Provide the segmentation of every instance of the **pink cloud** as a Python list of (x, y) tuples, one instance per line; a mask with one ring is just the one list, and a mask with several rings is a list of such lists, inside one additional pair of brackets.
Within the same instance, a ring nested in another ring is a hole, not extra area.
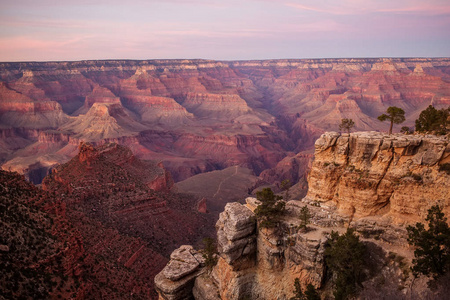
[(345, 15), (364, 14), (380, 12), (389, 13), (414, 13), (426, 15), (446, 14), (450, 14), (450, 5), (442, 4), (438, 1), (430, 1), (426, 3), (414, 1), (391, 1), (387, 3), (383, 3), (383, 1), (364, 0), (344, 0), (338, 2), (333, 1), (333, 5), (325, 1), (311, 1), (311, 4), (302, 4), (294, 2), (285, 2), (284, 5), (290, 7), (300, 10), (309, 11), (334, 15)]

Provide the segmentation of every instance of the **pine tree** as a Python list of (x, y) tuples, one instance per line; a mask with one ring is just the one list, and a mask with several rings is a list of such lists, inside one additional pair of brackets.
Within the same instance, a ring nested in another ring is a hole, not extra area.
[(447, 219), (439, 206), (437, 205), (431, 207), (428, 211), (426, 221), (428, 221), (428, 230), (426, 230), (424, 224), (418, 223), (414, 226), (407, 226), (409, 244), (415, 246), (413, 265), (412, 270), (416, 277), (418, 274), (431, 275), (435, 280), (450, 271), (450, 229), (447, 223)]
[(341, 120), (341, 124), (339, 125), (339, 129), (342, 130), (346, 130), (348, 134), (349, 133), (350, 133), (351, 128), (353, 128), (354, 124), (355, 124), (353, 120), (345, 118)]
[(304, 300), (304, 296), (300, 283), (299, 278), (295, 278), (294, 285), (294, 297), (291, 297), (290, 300)]
[(419, 132), (424, 133), (428, 132), (438, 134), (446, 134), (448, 131), (447, 127), (448, 123), (448, 119), (450, 114), (450, 108), (437, 110), (430, 104), (427, 109), (423, 110), (420, 114), (418, 119), (415, 122), (416, 131)]
[(393, 106), (392, 106), (387, 109), (387, 114), (383, 114), (378, 117), (378, 120), (383, 121), (388, 120), (390, 121), (390, 125), (389, 134), (392, 134), (393, 123), (397, 124), (403, 123), (405, 120), (405, 113), (403, 109)]
[(304, 292), (306, 299), (307, 300), (321, 300), (319, 293), (317, 291), (314, 286), (310, 283), (309, 283), (306, 288), (305, 292)]
[(300, 228), (307, 229), (307, 223), (308, 225), (311, 217), (311, 214), (308, 207), (306, 205), (301, 208), (299, 217), (301, 221)]
[(332, 232), (331, 237), (328, 242), (329, 246), (325, 251), (325, 258), (326, 264), (329, 269), (336, 277), (334, 284), (335, 288), (334, 293), (335, 299), (339, 300), (348, 298), (355, 295), (362, 286), (363, 276), (363, 271), (365, 267), (364, 257), (366, 254), (366, 248), (365, 246), (354, 233), (354, 230), (349, 228), (345, 234), (340, 235), (336, 232)]
[(259, 226), (268, 228), (273, 227), (277, 225), (279, 218), (283, 213), (285, 209), (285, 201), (280, 201), (282, 197), (275, 195), (270, 188), (264, 188), (264, 189), (256, 193), (257, 199), (262, 203), (255, 209), (255, 214), (259, 222)]

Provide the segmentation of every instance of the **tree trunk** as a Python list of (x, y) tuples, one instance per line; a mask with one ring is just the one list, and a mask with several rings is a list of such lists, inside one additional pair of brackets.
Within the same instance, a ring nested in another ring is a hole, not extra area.
[(393, 120), (391, 120), (390, 125), (389, 131), (389, 135), (393, 134), (392, 133), (393, 124)]

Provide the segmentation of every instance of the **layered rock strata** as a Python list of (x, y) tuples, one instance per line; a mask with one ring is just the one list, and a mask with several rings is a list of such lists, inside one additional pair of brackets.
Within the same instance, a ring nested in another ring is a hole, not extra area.
[(198, 251), (194, 250), (192, 246), (184, 245), (172, 252), (169, 263), (166, 266), (159, 274), (155, 276), (155, 282), (156, 288), (159, 294), (162, 295), (162, 299), (172, 300), (177, 299), (192, 299), (192, 291), (196, 277), (204, 272), (203, 268), (204, 266), (204, 258)]
[[(353, 118), (357, 130), (387, 129), (388, 125), (379, 122), (376, 118), (390, 106), (399, 106), (405, 110), (407, 117), (405, 125), (411, 126), (422, 110), (431, 104), (438, 108), (450, 106), (450, 58), (376, 58), (371, 59), (328, 59), (241, 61), (177, 60), (45, 62), (0, 63), (0, 130), (33, 130), (37, 132), (35, 136), (22, 135), (8, 140), (0, 139), (0, 163), (4, 169), (12, 169), (25, 173), (39, 184), (42, 176), (33, 176), (38, 168), (44, 173), (56, 164), (67, 162), (71, 156), (67, 154), (74, 144), (69, 141), (89, 141), (94, 143), (115, 142), (128, 146), (140, 158), (162, 160), (178, 182), (193, 175), (237, 165), (251, 169), (257, 176), (264, 170), (274, 168), (282, 159), (300, 151), (311, 150), (315, 139), (326, 130), (337, 130), (342, 118)], [(64, 135), (65, 142), (49, 142), (49, 148), (44, 151), (36, 136), (54, 133)], [(47, 159), (45, 155), (52, 155), (52, 159)], [(36, 168), (36, 163), (45, 166)]]
[[(227, 204), (216, 225), (219, 261), (210, 274), (204, 270), (200, 271), (194, 261), (189, 266), (185, 264), (187, 260), (182, 261), (183, 267), (177, 268), (176, 275), (171, 274), (168, 270), (180, 264), (174, 257), (164, 270), (155, 277), (155, 283), (161, 299), (244, 299), (287, 299), (292, 293), (292, 283), (297, 276), (304, 282), (312, 283), (319, 287), (324, 276), (323, 255), (326, 238), (322, 231), (311, 233), (303, 233), (297, 228), (298, 218), (287, 217), (282, 223), (278, 230), (256, 230), (256, 219), (252, 209), (257, 205), (257, 200), (253, 198), (247, 198), (247, 204), (243, 205), (236, 202)], [(300, 207), (295, 201), (288, 204), (288, 216), (299, 214)], [(342, 219), (333, 217), (328, 224), (342, 223)], [(315, 215), (320, 216), (320, 208), (310, 207), (315, 211)], [(174, 252), (176, 257), (181, 248)], [(182, 293), (184, 298), (178, 298)]]
[(442, 137), (418, 135), (388, 135), (376, 132), (360, 132), (348, 134), (329, 132), (321, 136), (315, 143), (315, 159), (308, 178), (309, 186), (307, 198), (312, 200), (335, 205), (344, 213), (356, 217), (379, 215), (389, 215), (398, 223), (407, 222), (424, 221), (428, 210), (433, 205), (439, 204), (446, 214), (450, 214), (449, 196), (450, 176), (444, 169), (450, 162), (450, 147), (448, 137)]

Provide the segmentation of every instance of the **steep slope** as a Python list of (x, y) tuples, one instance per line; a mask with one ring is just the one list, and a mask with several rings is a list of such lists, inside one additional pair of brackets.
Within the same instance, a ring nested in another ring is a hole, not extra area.
[(32, 298), (66, 297), (75, 296), (80, 293), (79, 281), (72, 276), (68, 277), (68, 263), (72, 266), (82, 253), (83, 249), (77, 244), (79, 237), (67, 222), (64, 216), (59, 214), (62, 207), (56, 200), (50, 200), (47, 194), (39, 190), (31, 184), (26, 182), (23, 177), (15, 173), (0, 171), (0, 269), (0, 293), (5, 299)]
[(151, 279), (162, 269), (167, 259), (149, 248), (147, 243), (138, 238), (122, 234), (118, 231), (79, 211), (71, 210), (61, 198), (59, 194), (52, 191), (45, 192), (28, 183), (19, 174), (0, 171), (0, 230), (1, 234), (0, 249), (0, 262), (2, 269), (0, 273), (0, 288), (1, 296), (7, 299), (15, 299), (32, 297), (41, 299), (54, 298), (97, 299), (106, 296), (123, 300), (133, 294), (136, 299), (156, 298)]
[[(211, 230), (207, 225), (209, 221), (208, 216), (196, 212), (196, 199), (176, 195), (168, 192), (174, 184), (170, 175), (158, 162), (143, 161), (135, 157), (129, 149), (116, 144), (107, 144), (95, 147), (89, 144), (81, 144), (79, 148), (79, 154), (67, 163), (56, 168), (44, 179), (43, 184), (44, 189), (54, 191), (65, 195), (64, 201), (71, 210), (77, 211), (107, 226), (111, 226), (122, 233), (139, 237), (145, 240), (153, 250), (167, 256), (175, 246), (184, 243), (195, 243)], [(174, 222), (185, 225), (184, 231), (180, 231)]]

